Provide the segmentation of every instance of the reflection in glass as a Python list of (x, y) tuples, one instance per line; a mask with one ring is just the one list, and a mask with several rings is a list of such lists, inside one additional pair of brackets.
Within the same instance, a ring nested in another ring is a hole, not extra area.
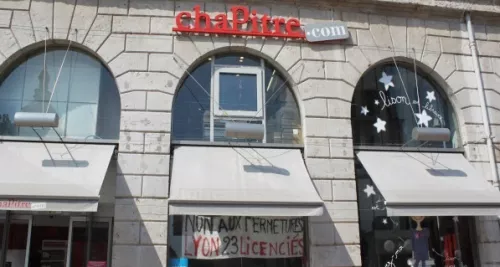
[[(403, 65), (398, 65), (399, 70), (392, 64), (385, 64), (377, 67), (366, 73), (358, 83), (355, 90), (351, 110), (354, 145), (372, 145), (399, 146), (403, 145), (413, 147), (417, 146), (444, 147), (448, 148), (457, 147), (459, 143), (455, 119), (452, 109), (439, 87), (434, 84), (417, 69), (417, 79), (412, 68), (407, 68)], [(450, 129), (452, 135), (450, 142), (431, 142), (425, 143), (412, 140), (412, 129), (418, 126), (423, 127), (444, 127)], [(392, 86), (385, 87), (381, 79), (384, 75), (391, 76)], [(384, 128), (378, 132), (374, 124), (379, 119), (386, 123)]]
[[(32, 129), (17, 128), (13, 123), (13, 117), (16, 111), (35, 112), (55, 112), (60, 116), (59, 126), (56, 131), (63, 137), (74, 138), (90, 138), (117, 139), (119, 134), (119, 121), (120, 103), (119, 94), (112, 75), (100, 62), (87, 54), (76, 51), (69, 51), (58, 78), (58, 73), (64, 57), (66, 50), (53, 49), (48, 51), (46, 55), (45, 76), (44, 72), (44, 56), (43, 52), (31, 57), (16, 67), (6, 76), (0, 84), (0, 135), (36, 136)], [(51, 129), (36, 129), (42, 137), (55, 137), (56, 133)]]
[(87, 222), (75, 221), (73, 223), (72, 236), (70, 264), (71, 267), (86, 267), (86, 248), (88, 237)]
[[(262, 108), (265, 115), (265, 120), (251, 117), (247, 118), (215, 117), (213, 125), (211, 125), (211, 105), (210, 101), (212, 82), (212, 61), (205, 61), (194, 69), (184, 80), (174, 99), (172, 123), (173, 140), (209, 141), (213, 131), (213, 141), (250, 142), (261, 142), (261, 140), (247, 140), (228, 138), (224, 136), (225, 122), (237, 120), (253, 123), (265, 123), (266, 135), (265, 143), (278, 143), (295, 144), (302, 143), (302, 130), (299, 109), (295, 98), (286, 80), (268, 63), (258, 58), (241, 53), (237, 54), (218, 55), (214, 57), (214, 68), (223, 65), (263, 67), (264, 73), (264, 85), (262, 94), (265, 104)], [(234, 90), (240, 85), (234, 74), (223, 74), (221, 81), (221, 89), (220, 100), (224, 109), (229, 110), (245, 110), (257, 112), (257, 95), (248, 84), (255, 79), (251, 75), (241, 75), (237, 78), (245, 76), (242, 81), (242, 91)]]
[(10, 266), (15, 267), (24, 267), (26, 259), (28, 234), (29, 225), (27, 220), (12, 220), (9, 227), (8, 243), (8, 247), (6, 255), (6, 261)]
[[(108, 245), (109, 239), (108, 241), (109, 233), (109, 222), (92, 222), (92, 229), (90, 249), (89, 258), (89, 262), (107, 262), (108, 258)], [(104, 266), (108, 266), (107, 264)]]

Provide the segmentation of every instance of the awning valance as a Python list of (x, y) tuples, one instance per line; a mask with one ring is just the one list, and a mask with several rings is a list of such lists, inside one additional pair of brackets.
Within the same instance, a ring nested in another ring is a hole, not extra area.
[(476, 173), (474, 167), (466, 160), (462, 154), (452, 153), (388, 152), (361, 151), (356, 154), (372, 180), (386, 201), (386, 208), (389, 216), (481, 216), (500, 215), (500, 192)]
[(0, 146), (0, 167), (2, 175), (0, 175), (0, 210), (21, 210), (91, 212), (97, 211), (100, 190), (114, 151), (115, 145), (73, 144), (45, 143), (37, 142), (2, 142)]
[(323, 203), (311, 181), (302, 158), (300, 150), (292, 149), (247, 148), (227, 147), (195, 146), (183, 146), (175, 148), (173, 161), (169, 205), (169, 213), (175, 215), (212, 215), (257, 216), (320, 216), (323, 211)]

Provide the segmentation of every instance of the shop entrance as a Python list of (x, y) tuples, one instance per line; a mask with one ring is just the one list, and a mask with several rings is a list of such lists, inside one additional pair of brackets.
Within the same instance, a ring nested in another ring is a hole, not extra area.
[(110, 251), (111, 219), (97, 219), (84, 216), (83, 217), (54, 215), (14, 215), (0, 219), (0, 238), (2, 242), (0, 246), (0, 260), (5, 259), (0, 263), (0, 267), (105, 267), (110, 266)]

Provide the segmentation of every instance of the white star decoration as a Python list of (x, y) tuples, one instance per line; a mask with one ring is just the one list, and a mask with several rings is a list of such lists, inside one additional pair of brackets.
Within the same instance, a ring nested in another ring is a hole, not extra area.
[(457, 216), (454, 216), (453, 219), (454, 222), (459, 222), (459, 220)]
[(432, 91), (427, 91), (427, 93), (426, 100), (427, 98), (429, 102), (431, 102), (437, 99), (435, 97), (435, 93), (434, 91), (430, 92)]
[(374, 187), (371, 185), (369, 185), (367, 184), (365, 189), (363, 190), (366, 194), (368, 198), (369, 197), (372, 195), (376, 195), (375, 190), (374, 192)]
[(379, 101), (377, 100), (375, 100), (374, 103), (375, 105), (379, 105)]
[(386, 122), (377, 117), (377, 121), (374, 125), (377, 129), (377, 133), (380, 133), (380, 131), (384, 131), (386, 130), (385, 128)]
[(429, 121), (433, 120), (432, 119), (432, 117), (427, 114), (425, 110), (423, 110), (422, 113), (416, 113), (415, 116), (417, 116), (418, 120), (417, 124), (420, 126), (423, 124), (426, 127), (428, 127)]
[(394, 87), (394, 83), (392, 81), (392, 77), (394, 76), (388, 75), (384, 72), (382, 72), (382, 76), (379, 80), (379, 82), (383, 83), (386, 91), (389, 90), (389, 87)]
[(362, 113), (365, 117), (369, 112), (369, 111), (366, 106), (362, 106), (361, 109), (361, 115)]
[(387, 224), (388, 223), (387, 218), (384, 218), (382, 221), (383, 224)]

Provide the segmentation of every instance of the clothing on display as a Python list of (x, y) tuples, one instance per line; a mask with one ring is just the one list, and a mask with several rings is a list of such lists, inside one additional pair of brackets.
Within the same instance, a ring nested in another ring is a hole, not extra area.
[(425, 267), (425, 261), (428, 260), (429, 256), (429, 240), (430, 234), (429, 229), (425, 228), (421, 229), (423, 230), (412, 230), (412, 242), (413, 254), (415, 261), (415, 267), (419, 266), (419, 263), (422, 262), (422, 267)]

